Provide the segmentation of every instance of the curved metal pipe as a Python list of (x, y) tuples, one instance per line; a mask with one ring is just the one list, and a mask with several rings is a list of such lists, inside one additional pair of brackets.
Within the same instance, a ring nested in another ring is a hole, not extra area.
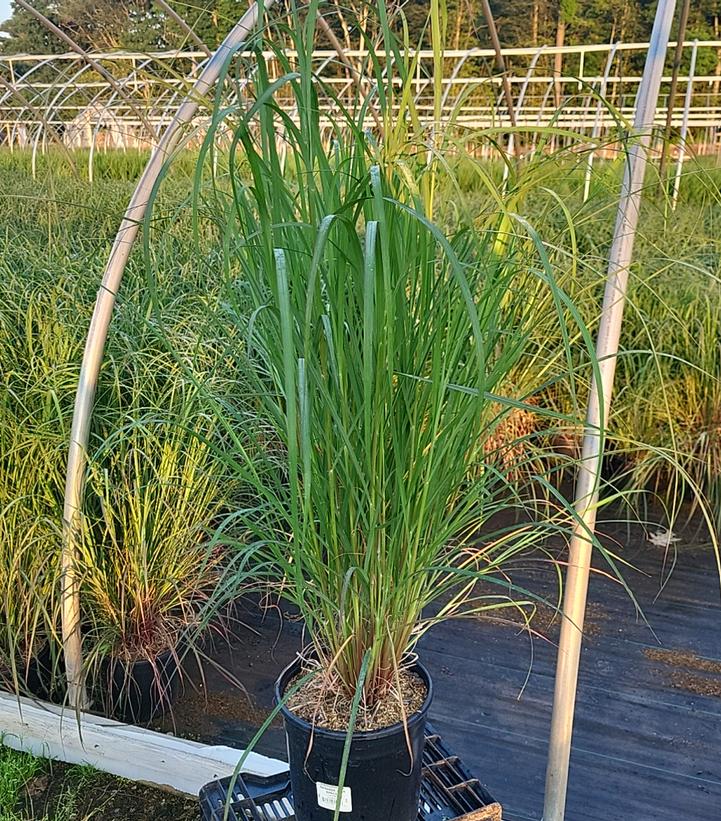
[[(90, 68), (87, 64), (83, 64), (79, 69), (66, 80), (64, 80), (60, 88), (52, 99), (44, 101), (44, 114), (48, 122), (52, 121), (53, 113), (59, 119), (63, 119), (60, 110), (65, 107), (75, 94), (78, 93), (78, 84), (82, 74)], [(71, 68), (70, 65), (64, 73), (70, 74)], [(49, 89), (48, 92), (48, 97), (53, 89)], [(68, 91), (69, 87), (73, 89), (69, 94)]]
[(39, 123), (37, 132), (33, 144), (31, 158), (31, 175), (33, 180), (37, 180), (37, 158), (38, 148), (43, 129), (42, 123)]
[[(179, 88), (167, 88), (161, 92), (157, 99), (151, 102), (152, 107), (149, 110), (151, 116), (156, 116), (156, 112), (160, 112), (160, 122), (171, 111), (177, 99), (183, 92), (183, 86)], [(184, 82), (191, 82), (194, 74), (199, 71), (199, 77), (207, 64), (207, 60), (203, 60), (199, 65), (194, 66), (192, 70), (185, 78)], [(163, 107), (162, 105), (164, 98), (169, 96), (169, 99)]]
[(179, 14), (164, 0), (155, 0), (155, 3), (173, 19), (185, 33), (206, 55), (208, 59), (212, 59), (212, 53), (209, 48), (205, 43)]
[[(522, 114), (525, 97), (532, 76), (535, 70), (538, 61), (546, 48), (546, 45), (542, 45), (534, 55), (531, 60), (517, 99), (516, 108), (516, 123), (518, 123)], [(511, 157), (516, 155), (515, 136), (515, 132), (511, 130), (508, 140), (508, 153)], [(507, 163), (504, 163), (503, 170), (503, 182), (505, 187), (509, 174), (509, 167)]]
[[(472, 49), (460, 57), (457, 61), (449, 77), (449, 80), (441, 100), (441, 108), (444, 112), (454, 83), (463, 67), (469, 58), (473, 56), (476, 50)], [(413, 102), (417, 102), (419, 97), (419, 93), (417, 93)], [(420, 59), (418, 63), (420, 66)]]
[(682, 171), (687, 148), (688, 136), (688, 126), (690, 110), (692, 98), (694, 77), (698, 51), (698, 40), (695, 40), (692, 49), (689, 71), (689, 77), (686, 90), (679, 145), (676, 169), (675, 172), (672, 193), (672, 210), (675, 211), (677, 206)]
[[(179, 142), (182, 127), (188, 123), (196, 113), (200, 101), (214, 85), (227, 59), (247, 38), (258, 21), (258, 4), (254, 2), (221, 44), (200, 75), (165, 131), (150, 159), (136, 187), (116, 236), (104, 273), (94, 309), (84, 351), (74, 409), (69, 447), (64, 503), (61, 578), (62, 631), (69, 703), (78, 711), (89, 706), (83, 677), (80, 619), (80, 580), (77, 573), (77, 557), (88, 443), (93, 404), (107, 336), (117, 295), (131, 250), (146, 212), (151, 192), (165, 162)], [(270, 8), (275, 0), (265, 0), (264, 9)]]
[[(92, 138), (90, 143), (88, 159), (88, 177), (91, 185), (94, 179), (94, 160), (96, 144), (100, 130), (104, 123), (103, 118), (98, 116), (92, 132)], [(132, 70), (121, 82), (122, 88), (127, 84), (135, 81), (139, 76), (139, 72), (152, 63), (152, 58), (147, 58), (139, 67), (134, 61)], [(103, 104), (107, 112), (107, 117), (114, 118), (110, 121), (119, 125), (120, 121), (118, 117), (114, 116), (112, 112), (112, 107), (118, 92), (114, 91), (110, 96)], [(101, 97), (103, 92), (102, 90), (95, 95), (86, 108), (91, 109)], [(124, 138), (123, 150), (126, 150), (126, 138)]]
[[(0, 107), (14, 95), (22, 105), (17, 114), (16, 126), (23, 124), (27, 126), (40, 122), (44, 128), (50, 131), (53, 139), (65, 152), (69, 159), (71, 167), (75, 168), (74, 162), (63, 142), (50, 122), (50, 114), (45, 102), (41, 97), (40, 92), (34, 91), (32, 87), (28, 86), (34, 98), (30, 101), (19, 88), (17, 83), (11, 84), (0, 75), (0, 86), (6, 89), (6, 93), (0, 96)], [(39, 68), (49, 65), (52, 60), (40, 62), (23, 77), (23, 84), (27, 83), (26, 78)], [(39, 119), (29, 121), (21, 119), (26, 110)], [(36, 105), (35, 98), (40, 98)]]
[(632, 261), (650, 142), (676, 0), (659, 0), (642, 80), (638, 90), (636, 112), (633, 128), (634, 142), (629, 149), (618, 207), (596, 347), (597, 371), (593, 374), (588, 402), (581, 458), (576, 479), (575, 506), (577, 517), (569, 547), (563, 603), (563, 616), (558, 647), (543, 813), (543, 821), (564, 821), (578, 676), (593, 545), (600, 490), (605, 438), (610, 410), (630, 267)]
[(612, 45), (607, 58), (599, 90), (599, 97), (597, 104), (594, 123), (591, 135), (591, 141), (592, 145), (587, 160), (584, 179), (583, 202), (587, 201), (590, 191), (590, 184), (595, 151), (595, 144), (601, 132), (602, 110), (605, 103), (605, 97), (607, 92), (608, 80), (619, 44), (618, 41)]
[[(44, 15), (24, 0), (14, 0), (17, 4), (36, 18), (53, 34), (64, 42), (115, 89), (120, 89), (113, 75), (102, 66), (95, 57), (80, 47), (76, 42)], [(152, 131), (145, 118), (143, 111), (134, 105), (131, 99), (127, 101), (141, 121), (145, 124), (149, 131)]]

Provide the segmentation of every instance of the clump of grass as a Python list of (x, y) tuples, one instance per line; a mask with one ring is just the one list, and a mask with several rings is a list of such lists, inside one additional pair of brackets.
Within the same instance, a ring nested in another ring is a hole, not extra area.
[(154, 659), (164, 651), (178, 652), (182, 641), (190, 641), (201, 623), (203, 610), (219, 595), (224, 572), (223, 554), (209, 543), (208, 530), (229, 507), (234, 486), (220, 466), (209, 442), (214, 436), (213, 424), (187, 394), (181, 398), (182, 407), (173, 407), (170, 397), (166, 408), (127, 416), (91, 457), (86, 495), (88, 506), (81, 568), (83, 609), (92, 625), (86, 635), (96, 654), (128, 660)]
[(43, 687), (49, 689), (56, 640), (58, 568), (61, 523), (59, 500), (62, 487), (66, 424), (71, 404), (66, 392), (72, 389), (74, 373), (73, 353), (80, 350), (78, 335), (67, 318), (64, 287), (56, 284), (42, 290), (13, 272), (4, 280), (0, 322), (0, 355), (6, 388), (0, 408), (0, 577), (2, 604), (0, 611), (0, 651), (4, 686), (23, 692), (31, 679), (38, 679), (38, 656), (43, 656)]
[[(45, 520), (37, 520), (26, 496), (14, 496), (15, 488), (6, 486), (0, 501), (0, 583), (2, 591), (0, 595), (0, 681), (5, 688), (24, 693), (28, 687), (40, 687), (50, 690), (55, 636), (58, 573), (56, 547), (59, 542), (59, 533)], [(0, 470), (0, 481), (6, 478)], [(33, 492), (27, 487), (24, 494)]]
[[(364, 709), (372, 709), (390, 692), (422, 633), (440, 619), (511, 605), (503, 595), (476, 595), (478, 578), (494, 580), (510, 560), (540, 540), (555, 524), (548, 520), (491, 533), (487, 526), (493, 514), (514, 504), (514, 492), (504, 474), (487, 463), (469, 483), (468, 469), (479, 439), (496, 427), (501, 410), (524, 404), (498, 394), (525, 353), (540, 311), (551, 312), (559, 326), (579, 319), (553, 277), (553, 267), (534, 231), (513, 216), (510, 204), (498, 190), (495, 210), (480, 227), (462, 219), (468, 212), (463, 202), (446, 234), (426, 213), (444, 171), (436, 168), (434, 185), (422, 189), (414, 181), (426, 173), (425, 158), (414, 146), (385, 155), (362, 130), (363, 110), (339, 113), (330, 145), (321, 140), (316, 96), (329, 92), (303, 67), (313, 40), (314, 3), (305, 17), (295, 9), (292, 32), (282, 32), (299, 56), (299, 72), (279, 50), (283, 78), (272, 84), (260, 65), (254, 86), (256, 105), (236, 115), (238, 122), (227, 162), (229, 193), (221, 178), (216, 193), (228, 277), (225, 298), (214, 315), (237, 340), (240, 326), (260, 400), (257, 424), (283, 445), (279, 455), (250, 452), (236, 434), (241, 419), (217, 402), (218, 419), (237, 447), (224, 459), (255, 496), (233, 519), (248, 528), (249, 537), (234, 548), (253, 563), (257, 577), (298, 606), (328, 686), (352, 699), (361, 680)], [(289, 94), (299, 115), (295, 123), (286, 115)], [(557, 330), (567, 359), (569, 331)], [(579, 323), (573, 337), (591, 342)], [(283, 105), (273, 95), (283, 87)]]
[[(181, 634), (186, 648), (227, 599), (224, 583), (231, 560), (209, 546), (205, 535), (220, 513), (232, 507), (235, 490), (214, 459), (207, 438), (214, 438), (213, 428), (197, 398), (197, 384), (213, 380), (213, 391), (223, 394), (233, 391), (238, 405), (244, 401), (240, 370), (232, 370), (224, 354), (225, 344), (213, 339), (205, 322), (205, 302), (213, 298), (206, 285), (206, 258), (182, 251), (178, 237), (188, 225), (176, 195), (171, 198), (180, 218), (173, 223), (157, 209), (159, 241), (148, 261), (137, 255), (119, 307), (100, 381), (93, 427), (83, 566), (85, 645), (94, 670), (104, 655), (149, 656), (162, 644), (176, 647)], [(17, 221), (4, 226), (14, 251), (3, 259), (0, 289), (0, 362), (7, 388), (0, 399), (0, 571), (4, 598), (0, 615), (0, 656), (6, 682), (22, 688), (26, 668), (36, 651), (58, 639), (57, 601), (62, 499), (71, 412), (86, 328), (96, 284), (92, 269), (109, 236), (113, 205), (90, 210), (80, 205), (78, 182), (60, 177), (40, 184), (45, 198), (18, 195)], [(162, 270), (150, 290), (143, 275), (150, 260)], [(107, 184), (120, 212), (127, 187)], [(84, 239), (76, 244), (72, 237), (82, 224)]]

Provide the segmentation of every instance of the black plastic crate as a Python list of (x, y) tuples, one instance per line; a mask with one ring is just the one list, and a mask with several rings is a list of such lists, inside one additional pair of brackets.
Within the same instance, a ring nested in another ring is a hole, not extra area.
[[(477, 779), (470, 775), (460, 759), (448, 750), (439, 734), (428, 725), (423, 760), (423, 776), (420, 799), (419, 821), (449, 821), (494, 803), (494, 799)], [(208, 783), (200, 792), (201, 814), (204, 821), (222, 821), (227, 817), (228, 821), (294, 821), (289, 775), (285, 773), (266, 779), (248, 776), (236, 778), (230, 798), (230, 806), (225, 809), (232, 777)]]

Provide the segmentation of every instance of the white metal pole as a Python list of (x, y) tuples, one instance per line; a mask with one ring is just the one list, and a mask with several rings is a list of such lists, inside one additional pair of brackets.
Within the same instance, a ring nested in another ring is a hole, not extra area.
[(583, 87), (584, 72), (585, 62), (585, 52), (581, 51), (579, 56), (579, 60), (578, 91), (581, 91)]
[[(542, 45), (532, 58), (518, 96), (516, 110), (516, 122), (519, 123), (528, 86), (538, 61), (546, 46)], [(512, 156), (516, 154), (515, 145), (515, 132), (512, 131), (509, 135), (508, 144), (508, 153)], [(508, 164), (504, 162), (503, 173), (504, 192), (509, 174)]]
[(571, 744), (580, 655), (592, 551), (591, 535), (595, 528), (603, 454), (603, 433), (608, 419), (630, 266), (637, 226), (648, 151), (676, 0), (659, 0), (643, 76), (638, 92), (633, 140), (628, 155), (609, 260), (608, 273), (596, 349), (600, 381), (594, 376), (589, 397), (581, 460), (576, 484), (575, 507), (578, 519), (570, 544), (558, 654), (543, 817), (544, 821), (564, 821)]
[(619, 43), (617, 42), (611, 46), (605, 66), (599, 90), (599, 97), (597, 104), (595, 118), (591, 136), (591, 147), (587, 159), (584, 181), (583, 202), (586, 202), (589, 196), (593, 162), (595, 151), (595, 143), (600, 135), (602, 122), (602, 109), (605, 104), (605, 100), (608, 84), (608, 80), (615, 56)]
[(31, 173), (33, 181), (37, 179), (37, 156), (39, 143), (42, 133), (43, 125), (39, 123), (37, 133), (33, 143), (31, 162)]
[(538, 140), (538, 130), (542, 127), (545, 114), (545, 108), (553, 88), (553, 80), (547, 86), (539, 105), (536, 122), (537, 128), (533, 130), (531, 140), (531, 154), (535, 151)]
[[(116, 299), (126, 264), (146, 211), (152, 190), (166, 159), (170, 156), (182, 133), (182, 127), (192, 119), (205, 96), (215, 83), (229, 55), (245, 41), (257, 23), (258, 5), (254, 2), (207, 63), (158, 143), (135, 189), (115, 239), (104, 273), (96, 301), (86, 342), (75, 401), (69, 449), (64, 502), (61, 599), (62, 607), (62, 630), (69, 703), (78, 710), (88, 706), (83, 677), (80, 620), (80, 580), (77, 570), (77, 557), (88, 440), (94, 399), (106, 341)], [(269, 9), (275, 0), (266, 0), (264, 8)]]
[(692, 99), (694, 79), (698, 48), (698, 40), (694, 40), (692, 49), (688, 81), (686, 90), (677, 162), (675, 172), (672, 196), (672, 211), (676, 209), (679, 194), (680, 182), (686, 151), (686, 146), (688, 134), (688, 126), (690, 110)]

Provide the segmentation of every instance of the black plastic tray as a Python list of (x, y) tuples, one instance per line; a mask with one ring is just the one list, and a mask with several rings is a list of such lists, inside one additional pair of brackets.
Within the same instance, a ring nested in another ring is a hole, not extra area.
[[(418, 821), (450, 821), (495, 802), (481, 782), (470, 774), (460, 759), (449, 751), (440, 737), (429, 724), (427, 728), (423, 762), (423, 775)], [(236, 777), (230, 797), (231, 777), (208, 783), (200, 792), (201, 814), (203, 821), (289, 821), (294, 819), (289, 777), (286, 773), (266, 779), (249, 776)]]

